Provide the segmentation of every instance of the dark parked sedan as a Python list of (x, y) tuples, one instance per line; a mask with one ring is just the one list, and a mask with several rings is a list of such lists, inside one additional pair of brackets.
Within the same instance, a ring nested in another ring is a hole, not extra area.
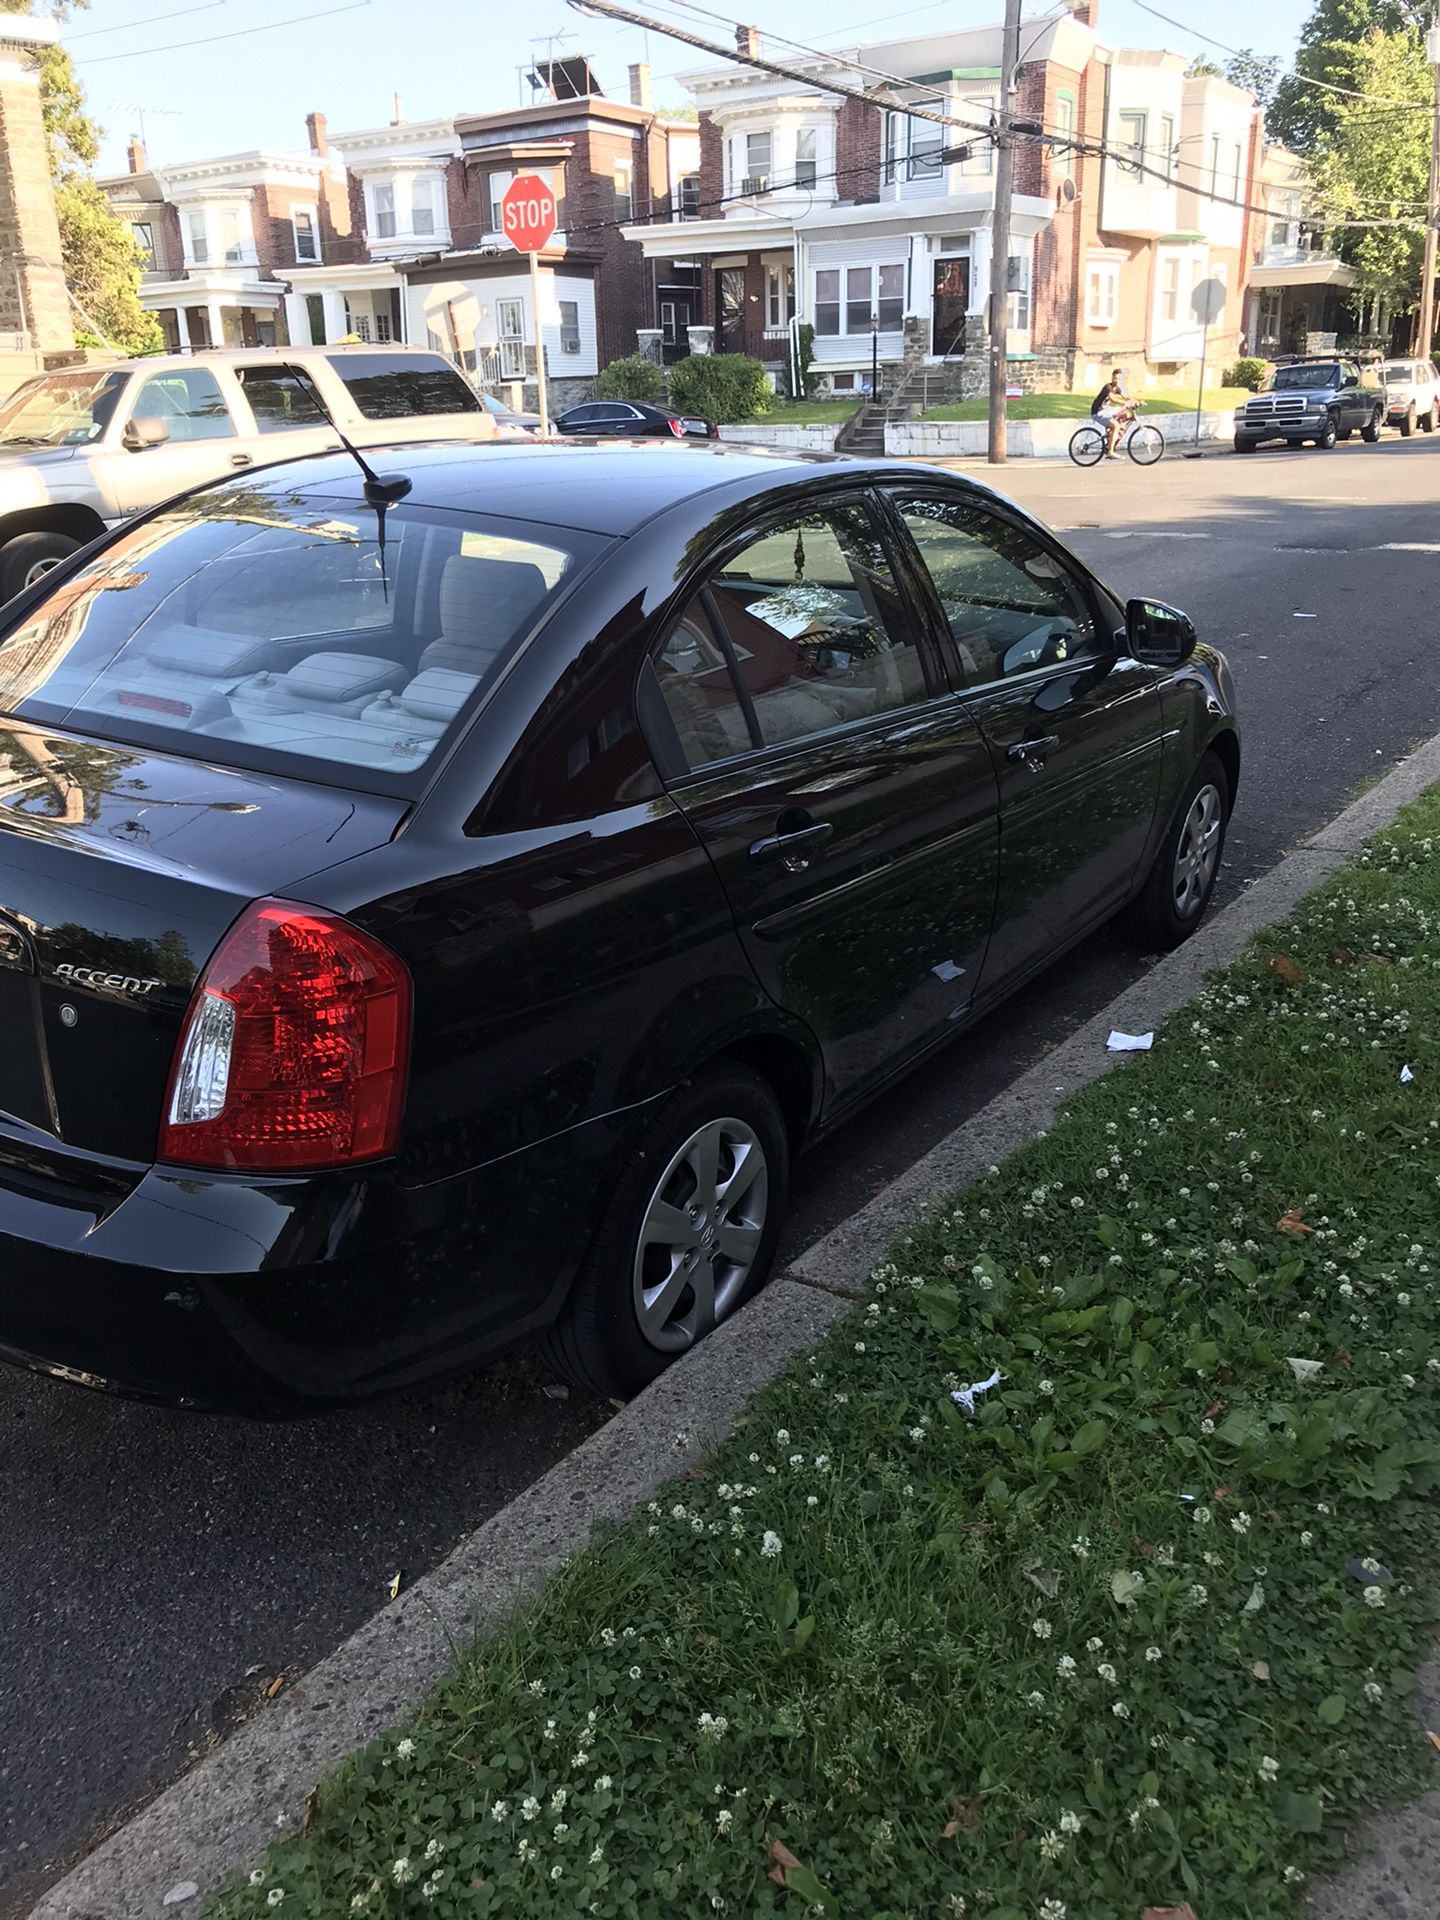
[(976, 483), (924, 468), (682, 446), (393, 448), (410, 481), (376, 489), (341, 455), (288, 463), (174, 502), (62, 567), (7, 608), (0, 638), (0, 1351), (53, 1374), (173, 1401), (258, 1411), (349, 1398), (463, 1365), (530, 1331), (579, 1382), (630, 1393), (761, 1286), (781, 1231), (790, 1159), (1096, 927), (1122, 911), (1147, 943), (1173, 945), (1195, 928), (1215, 879), (1240, 762), (1228, 669), (1168, 607), (1116, 600), (1048, 531)]
[(570, 409), (555, 420), (555, 430), (563, 435), (590, 436), (718, 439), (719, 432), (715, 422), (647, 404), (615, 401), (598, 401)]

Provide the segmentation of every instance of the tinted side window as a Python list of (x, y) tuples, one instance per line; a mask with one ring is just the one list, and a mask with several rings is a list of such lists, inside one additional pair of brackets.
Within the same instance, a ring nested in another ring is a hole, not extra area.
[(144, 381), (132, 408), (132, 418), (158, 418), (166, 423), (172, 443), (233, 436), (236, 430), (214, 375), (202, 367), (170, 370)]
[(865, 720), (927, 697), (928, 689), (917, 636), (905, 613), (874, 521), (860, 505), (844, 505), (780, 522), (725, 562), (705, 587), (702, 598), (720, 651), (728, 654), (754, 743), (775, 746), (854, 721)]
[(330, 364), (348, 390), (363, 418), (378, 420), (484, 411), (474, 390), (447, 364), (399, 354), (345, 354), (335, 356)]
[(237, 376), (255, 417), (257, 428), (262, 434), (326, 424), (326, 416), (315, 400), (305, 379), (288, 366), (243, 366), (237, 368)]
[(1098, 638), (1086, 594), (1078, 581), (1028, 532), (968, 501), (899, 494), (893, 498), (936, 589), (968, 685), (979, 685), (1036, 667), (1053, 665), (1098, 649)]
[(655, 663), (658, 681), (687, 763), (692, 769), (748, 751), (753, 743), (748, 718), (728, 660), (698, 599), (688, 609), (673, 629)]

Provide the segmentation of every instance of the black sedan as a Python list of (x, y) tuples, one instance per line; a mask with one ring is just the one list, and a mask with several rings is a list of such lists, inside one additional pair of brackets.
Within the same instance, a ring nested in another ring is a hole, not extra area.
[(584, 436), (719, 439), (719, 429), (713, 421), (648, 404), (619, 401), (598, 401), (571, 408), (554, 421), (555, 431), (564, 435)]
[(462, 1366), (529, 1332), (581, 1383), (632, 1393), (763, 1284), (780, 1234), (791, 1158), (1113, 915), (1154, 947), (1183, 941), (1210, 898), (1240, 765), (1228, 667), (1171, 608), (1113, 595), (1041, 526), (976, 483), (926, 468), (677, 446), (568, 447), (550, 444), (392, 448), (404, 476), (374, 486), (339, 454), (283, 464), (175, 501), (66, 563), (5, 609), (0, 652), (0, 1352), (60, 1376), (175, 1402), (257, 1411), (344, 1400)]

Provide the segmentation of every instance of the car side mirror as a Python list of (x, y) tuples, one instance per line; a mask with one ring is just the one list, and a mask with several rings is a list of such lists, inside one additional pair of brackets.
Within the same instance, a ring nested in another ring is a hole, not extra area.
[(1347, 390), (1356, 388), (1360, 384), (1357, 378), (1353, 376), (1347, 376), (1342, 383), (1342, 390)]
[(122, 444), (128, 451), (137, 452), (160, 446), (168, 442), (170, 437), (168, 426), (163, 419), (145, 416), (134, 416), (126, 423), (122, 435)]
[(1126, 602), (1126, 634), (1129, 652), (1139, 662), (1162, 667), (1177, 668), (1190, 658), (1198, 641), (1193, 623), (1185, 613), (1164, 603), (1136, 598)]

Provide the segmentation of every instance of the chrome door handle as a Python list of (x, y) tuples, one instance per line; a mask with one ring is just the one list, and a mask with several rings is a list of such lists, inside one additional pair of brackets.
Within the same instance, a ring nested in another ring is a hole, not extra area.
[(1048, 751), (1060, 745), (1059, 736), (1037, 735), (1016, 742), (1006, 749), (1007, 761), (1021, 763), (1037, 768), (1043, 765)]
[(234, 467), (241, 468), (253, 464), (253, 457), (245, 453), (233, 453), (230, 457), (230, 464)]
[(758, 840), (749, 847), (749, 859), (756, 864), (778, 861), (790, 872), (804, 872), (834, 832), (833, 823), (819, 822)]

